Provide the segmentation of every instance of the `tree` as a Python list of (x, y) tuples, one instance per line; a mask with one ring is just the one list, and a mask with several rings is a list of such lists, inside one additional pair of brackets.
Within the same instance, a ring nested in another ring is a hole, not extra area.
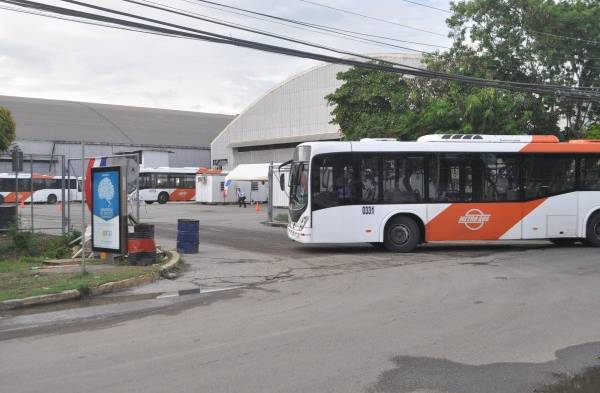
[[(447, 20), (454, 42), (451, 49), (437, 60), (439, 67), (441, 62), (450, 62), (450, 71), (476, 76), (520, 82), (553, 84), (587, 88), (600, 86), (600, 3), (596, 0), (466, 0), (452, 4), (453, 15)], [(566, 138), (576, 138), (581, 136), (589, 126), (600, 122), (600, 103), (560, 97), (542, 97), (530, 94), (530, 99), (543, 106), (550, 122), (561, 119), (565, 124), (560, 134)]]
[[(332, 122), (339, 124), (345, 139), (355, 139), (365, 136), (393, 136), (403, 138), (413, 138), (423, 134), (439, 132), (513, 134), (517, 133), (540, 134), (556, 134), (565, 138), (580, 138), (595, 125), (600, 123), (600, 103), (557, 96), (543, 96), (529, 92), (477, 87), (461, 83), (419, 78), (403, 78), (376, 71), (350, 71), (337, 75), (345, 83), (336, 92), (326, 97), (331, 105), (335, 105)], [(447, 20), (454, 43), (448, 51), (425, 56), (424, 63), (428, 69), (447, 73), (518, 82), (562, 85), (587, 88), (600, 86), (600, 3), (595, 0), (465, 0), (452, 4), (453, 15)], [(380, 81), (385, 81), (385, 86), (376, 86)], [(358, 92), (363, 93), (359, 98), (352, 95)], [(391, 106), (398, 101), (401, 105)]]
[(338, 73), (337, 78), (346, 82), (333, 93), (325, 97), (329, 103), (336, 105), (332, 112), (335, 123), (339, 124), (343, 132), (343, 138), (350, 140), (359, 139), (365, 137), (392, 137), (409, 138), (413, 135), (403, 135), (405, 131), (409, 132), (404, 124), (406, 117), (405, 113), (409, 110), (406, 83), (398, 74), (374, 71), (362, 68), (352, 68), (347, 71)]
[(10, 111), (6, 108), (0, 107), (0, 151), (6, 151), (14, 140), (16, 136), (15, 131), (16, 126)]

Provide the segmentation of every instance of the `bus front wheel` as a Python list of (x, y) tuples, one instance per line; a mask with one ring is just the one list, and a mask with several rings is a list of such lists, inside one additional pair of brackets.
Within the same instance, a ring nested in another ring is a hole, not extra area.
[(586, 243), (596, 247), (600, 247), (600, 212), (593, 215), (587, 222), (586, 235)]
[(55, 204), (57, 201), (57, 196), (53, 194), (49, 194), (47, 198), (47, 204)]
[(169, 195), (167, 193), (163, 192), (164, 193), (160, 193), (158, 197), (158, 203), (161, 204), (165, 204), (167, 203), (169, 199)]
[(385, 228), (384, 239), (384, 246), (388, 251), (397, 252), (411, 252), (417, 245), (421, 236), (419, 225), (410, 217), (402, 216), (398, 216), (390, 219)]

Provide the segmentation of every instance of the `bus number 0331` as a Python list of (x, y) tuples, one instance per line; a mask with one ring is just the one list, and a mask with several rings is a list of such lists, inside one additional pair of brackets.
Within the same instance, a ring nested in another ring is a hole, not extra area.
[(374, 206), (363, 206), (362, 209), (362, 214), (365, 215), (373, 215), (374, 213)]

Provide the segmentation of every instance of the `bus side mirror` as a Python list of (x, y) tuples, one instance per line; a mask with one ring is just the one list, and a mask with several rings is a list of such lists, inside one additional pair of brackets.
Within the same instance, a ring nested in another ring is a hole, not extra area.
[(280, 189), (283, 191), (285, 191), (285, 175), (283, 174), (281, 174), (279, 180), (280, 185)]

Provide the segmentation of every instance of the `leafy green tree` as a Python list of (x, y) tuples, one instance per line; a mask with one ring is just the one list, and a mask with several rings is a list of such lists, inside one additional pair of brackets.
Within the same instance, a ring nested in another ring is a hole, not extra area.
[[(404, 78), (376, 71), (352, 69), (337, 75), (344, 83), (336, 92), (326, 97), (334, 107), (332, 123), (339, 124), (345, 138), (352, 139), (368, 136), (391, 136), (406, 139), (429, 133), (442, 132), (514, 134), (518, 133), (541, 134), (556, 134), (564, 138), (581, 138), (595, 125), (600, 123), (600, 103), (552, 95), (541, 95), (530, 92), (477, 87), (461, 83), (418, 78)], [(453, 15), (447, 20), (453, 45), (447, 52), (424, 56), (424, 64), (428, 69), (455, 74), (518, 82), (592, 88), (600, 86), (600, 21), (600, 2), (596, 0), (464, 0), (452, 4)]]
[(10, 111), (6, 108), (0, 107), (0, 151), (6, 151), (14, 140), (16, 136), (15, 131), (16, 126)]
[[(448, 62), (450, 71), (475, 76), (520, 82), (553, 84), (577, 87), (600, 87), (600, 3), (596, 0), (464, 0), (452, 4), (453, 15), (447, 20), (454, 42), (452, 48), (439, 59), (435, 59), (438, 67), (444, 62)], [(529, 94), (529, 99), (543, 107), (549, 124), (544, 124), (544, 119), (538, 119), (537, 127), (540, 131), (551, 130), (555, 119), (565, 123), (561, 134), (566, 138), (578, 138), (591, 125), (600, 122), (600, 103), (556, 96), (552, 97)]]
[(345, 139), (352, 140), (368, 137), (398, 137), (409, 138), (413, 135), (403, 135), (403, 131), (407, 131), (407, 127), (403, 123), (405, 119), (405, 113), (409, 110), (406, 83), (398, 74), (379, 72), (361, 68), (352, 68), (347, 71), (338, 73), (338, 78), (346, 82), (333, 93), (325, 97), (329, 103), (336, 105), (332, 112), (335, 123), (340, 125)]

